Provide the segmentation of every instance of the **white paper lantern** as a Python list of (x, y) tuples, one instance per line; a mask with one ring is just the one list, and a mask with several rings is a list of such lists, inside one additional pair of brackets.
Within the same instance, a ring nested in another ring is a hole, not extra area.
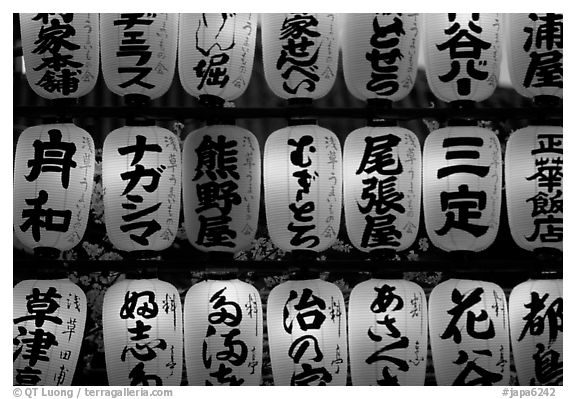
[(146, 96), (152, 100), (162, 96), (170, 87), (175, 72), (178, 28), (178, 13), (102, 13), (100, 22), (102, 55), (102, 70), (105, 82), (109, 90), (119, 95), (137, 94)]
[(87, 312), (86, 296), (80, 288), (67, 279), (57, 280), (25, 280), (17, 284), (13, 289), (13, 385), (30, 385), (69, 386), (72, 382), (83, 339)]
[(184, 318), (186, 368), (189, 386), (217, 385), (243, 385), (256, 386), (260, 385), (262, 372), (263, 330), (262, 303), (257, 289), (251, 285), (236, 279), (227, 281), (209, 280), (193, 285), (186, 294)]
[(477, 13), (455, 13), (433, 14), (423, 14), (424, 48), (427, 81), (434, 95), (440, 99), (447, 102), (462, 100), (482, 101), (489, 97), (497, 87), (501, 54), (500, 42), (502, 19), (501, 14)]
[(265, 78), (271, 90), (278, 96), (284, 99), (297, 98), (306, 98), (317, 99), (326, 95), (331, 89), (335, 81), (338, 67), (338, 48), (336, 14), (318, 14), (292, 13), (290, 14), (261, 14), (262, 38), (262, 54), (264, 65)]
[(505, 21), (505, 40), (507, 51), (508, 65), (511, 81), (516, 91), (523, 96), (531, 98), (540, 95), (549, 95), (563, 98), (563, 14), (547, 13), (507, 13)]
[(71, 123), (41, 125), (28, 128), (22, 132), (18, 140), (14, 164), (14, 192), (13, 221), (15, 234), (20, 241), (29, 248), (44, 247), (52, 247), (63, 251), (71, 249), (79, 243), (84, 234), (88, 220), (93, 187), (94, 162), (94, 143), (89, 133)]
[(246, 89), (249, 83), (252, 71), (256, 42), (257, 20), (257, 14), (215, 13), (209, 14), (180, 14), (180, 21), (178, 67), (180, 80), (185, 90), (190, 94), (196, 97), (207, 95), (216, 96), (226, 101), (231, 101), (239, 97)]
[(108, 289), (104, 297), (102, 317), (107, 376), (109, 385), (127, 386), (134, 385), (156, 385), (173, 386), (180, 385), (182, 374), (183, 350), (182, 313), (179, 293), (173, 285), (156, 279), (144, 280), (131, 280), (127, 279), (118, 282)]
[(387, 99), (393, 101), (399, 101), (409, 94), (415, 83), (418, 67), (419, 39), (419, 14), (363, 14), (355, 13), (344, 15), (341, 32), (343, 72), (347, 88), (355, 97), (362, 100), (373, 99)]
[(342, 196), (342, 157), (340, 144), (336, 135), (325, 128), (314, 125), (304, 125), (284, 128), (271, 134), (266, 141), (264, 155), (264, 177), (265, 201), (268, 231), (274, 244), (284, 250), (311, 250), (319, 252), (329, 248), (336, 239), (340, 224)]
[(440, 284), (434, 288), (429, 298), (429, 323), (431, 347), (437, 385), (510, 385), (510, 376), (509, 363), (510, 359), (509, 326), (506, 298), (503, 290), (496, 284), (480, 281), (451, 279)]
[(212, 125), (197, 130), (189, 134), (184, 142), (183, 161), (183, 186), (185, 227), (188, 239), (194, 247), (203, 251), (237, 252), (250, 246), (257, 230), (260, 201), (260, 182), (261, 178), (260, 157), (260, 150), (257, 138), (247, 130), (233, 125)]
[(513, 288), (509, 299), (510, 317), (510, 332), (514, 359), (520, 385), (563, 385), (563, 280), (529, 280)]
[(538, 248), (550, 248), (563, 249), (563, 140), (562, 127), (546, 126), (529, 126), (513, 133), (507, 141), (505, 160), (506, 198), (509, 224), (513, 239), (518, 245), (524, 249), (533, 251)]
[(181, 176), (181, 157), (178, 139), (174, 134), (166, 129), (154, 126), (146, 127), (123, 127), (115, 130), (106, 137), (103, 148), (102, 167), (106, 231), (111, 241), (117, 248), (124, 251), (147, 250), (161, 251), (171, 245), (177, 233), (180, 214)]
[(287, 281), (273, 288), (268, 298), (267, 311), (267, 323), (269, 347), (274, 384), (279, 386), (296, 385), (304, 385), (311, 386), (328, 385), (345, 386), (347, 376), (347, 336), (345, 303), (340, 289), (334, 284), (318, 279), (313, 280)]
[(353, 385), (406, 385), (410, 386), (424, 385), (426, 370), (428, 335), (427, 306), (425, 293), (419, 285), (405, 280), (392, 280), (370, 279), (355, 286), (350, 295), (348, 316), (350, 364), (352, 381)]
[(423, 194), (424, 213), (427, 233), (434, 245), (446, 251), (464, 250), (469, 251), (482, 251), (492, 244), (496, 236), (499, 225), (502, 191), (502, 161), (501, 148), (497, 137), (491, 130), (475, 127), (447, 127), (433, 132), (426, 138), (423, 155)]
[(35, 93), (46, 99), (77, 98), (87, 94), (93, 89), (96, 83), (99, 71), (100, 50), (99, 43), (99, 17), (97, 13), (20, 13), (20, 21), (23, 55), (26, 68), (26, 79)]
[(351, 242), (357, 249), (367, 252), (371, 250), (387, 248), (399, 251), (406, 249), (413, 243), (417, 236), (420, 217), (422, 156), (419, 141), (415, 134), (406, 129), (397, 127), (366, 127), (355, 130), (348, 135), (345, 143), (343, 160), (344, 190), (344, 202), (347, 232)]

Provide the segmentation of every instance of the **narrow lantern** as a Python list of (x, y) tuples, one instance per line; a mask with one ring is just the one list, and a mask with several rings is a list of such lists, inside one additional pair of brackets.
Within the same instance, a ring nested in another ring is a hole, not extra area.
[(339, 231), (342, 197), (342, 157), (339, 140), (335, 134), (324, 128), (313, 125), (305, 125), (284, 128), (272, 133), (266, 141), (264, 156), (264, 180), (266, 212), (270, 237), (277, 246), (284, 250), (311, 250), (319, 252), (329, 248), (335, 240)]
[(510, 354), (506, 297), (502, 289), (496, 284), (480, 281), (451, 279), (440, 284), (433, 289), (429, 299), (429, 323), (431, 347), (437, 385), (509, 385), (510, 372), (509, 368)]
[(346, 385), (347, 369), (347, 336), (345, 303), (340, 289), (334, 284), (318, 279), (312, 280), (288, 281), (273, 288), (269, 295), (267, 307), (267, 325), (273, 376), (275, 385), (284, 386), (301, 386)]
[(373, 99), (386, 99), (392, 101), (398, 101), (407, 96), (414, 86), (418, 69), (419, 31), (419, 14), (385, 14), (381, 13), (369, 14), (345, 14), (343, 18), (341, 33), (344, 78), (348, 89), (355, 97), (362, 100)]
[(192, 286), (186, 295), (184, 317), (186, 367), (189, 386), (217, 385), (245, 385), (256, 386), (260, 385), (262, 372), (263, 326), (262, 303), (257, 289), (251, 285), (236, 279), (228, 281), (209, 280)]
[(500, 14), (478, 13), (446, 13), (442, 14), (424, 14), (424, 49), (427, 81), (434, 95), (443, 101), (450, 102), (458, 100), (482, 101), (491, 96), (497, 86), (501, 53), (500, 40), (502, 19)]
[(512, 291), (509, 299), (510, 319), (510, 332), (514, 359), (520, 385), (563, 385), (563, 280), (529, 280), (515, 287)]
[(14, 164), (14, 192), (13, 221), (16, 237), (29, 248), (44, 247), (52, 247), (63, 251), (71, 249), (79, 243), (84, 234), (88, 220), (93, 186), (94, 160), (94, 142), (87, 132), (72, 124), (66, 124), (50, 124), (31, 127), (23, 131), (18, 140)]
[(149, 126), (147, 127), (123, 127), (115, 130), (106, 137), (103, 149), (103, 175), (105, 218), (107, 233), (112, 243), (119, 249), (124, 251), (147, 250), (163, 250), (171, 245), (177, 232), (180, 212), (181, 172), (180, 146), (177, 138), (172, 132), (159, 127)]
[(424, 213), (427, 233), (434, 245), (446, 251), (464, 250), (469, 251), (482, 251), (492, 244), (497, 234), (500, 216), (502, 181), (502, 161), (501, 148), (497, 137), (491, 130), (474, 127), (448, 127), (433, 132), (426, 138), (423, 155), (423, 195)]
[(203, 251), (237, 252), (250, 246), (257, 230), (260, 200), (260, 151), (258, 141), (252, 133), (240, 127), (229, 125), (212, 125), (197, 130), (188, 135), (185, 142), (183, 156), (184, 172), (183, 179), (184, 211), (186, 234), (194, 247)]
[(250, 80), (254, 59), (257, 24), (257, 14), (215, 13), (210, 14), (180, 14), (178, 61), (179, 76), (184, 89), (190, 94), (196, 97), (208, 96), (215, 96), (225, 101), (232, 101), (240, 96), (246, 89)]
[(87, 312), (86, 296), (80, 288), (67, 279), (58, 280), (27, 280), (19, 282), (13, 289), (13, 385), (38, 385), (71, 386), (83, 339)]
[(364, 127), (349, 134), (345, 142), (343, 159), (344, 191), (344, 202), (347, 232), (351, 242), (358, 249), (365, 252), (377, 249), (393, 249), (399, 251), (406, 249), (413, 243), (417, 235), (420, 217), (421, 187), (421, 150), (417, 136), (407, 129), (395, 127)]
[(338, 67), (338, 48), (336, 14), (318, 14), (293, 13), (289, 14), (261, 14), (262, 32), (262, 49), (265, 77), (269, 87), (276, 95), (284, 99), (297, 98), (304, 98), (317, 99), (326, 95), (331, 89), (335, 81)]
[(351, 377), (353, 385), (396, 385), (409, 386), (424, 385), (426, 370), (428, 335), (427, 306), (425, 293), (421, 287), (414, 283), (403, 280), (390, 280), (370, 279), (355, 286), (350, 295), (348, 318)]
[(95, 13), (20, 13), (20, 21), (23, 55), (26, 68), (26, 76), (29, 84), (36, 94), (47, 99), (76, 98), (86, 95), (93, 89), (96, 83), (99, 71), (100, 50), (99, 41), (99, 15)]
[(506, 147), (505, 163), (506, 195), (509, 224), (513, 239), (518, 245), (524, 249), (532, 251), (538, 248), (550, 248), (563, 249), (563, 138), (562, 127), (546, 126), (530, 126), (512, 133)]
[(182, 373), (183, 349), (182, 316), (180, 297), (175, 287), (168, 283), (155, 279), (149, 280), (122, 280), (108, 289), (104, 297), (103, 308), (103, 332), (107, 374), (109, 385), (126, 386), (134, 385), (175, 386), (180, 385)]

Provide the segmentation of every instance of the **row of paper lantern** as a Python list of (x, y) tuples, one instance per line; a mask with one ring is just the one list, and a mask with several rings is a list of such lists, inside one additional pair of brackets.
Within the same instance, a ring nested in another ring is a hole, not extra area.
[[(282, 98), (319, 98), (325, 96), (333, 86), (337, 73), (340, 46), (342, 50), (344, 79), (350, 92), (361, 100), (375, 99), (402, 100), (411, 90), (415, 82), (418, 65), (419, 40), (423, 40), (423, 45), (427, 79), (432, 92), (443, 101), (469, 100), (482, 101), (492, 94), (498, 83), (503, 41), (507, 47), (509, 72), (516, 91), (526, 97), (545, 95), (562, 97), (563, 75), (563, 14), (485, 14), (481, 13), (409, 14), (261, 14), (263, 60), (266, 81), (274, 94)], [(101, 56), (104, 81), (109, 89), (119, 95), (139, 94), (154, 99), (166, 93), (172, 83), (177, 61), (180, 81), (187, 92), (196, 97), (211, 96), (227, 102), (238, 98), (248, 86), (253, 67), (258, 15), (254, 14), (221, 13), (213, 14), (20, 14), (23, 50), (29, 84), (37, 94), (45, 98), (73, 98), (85, 95), (93, 89), (98, 75)]]
[[(422, 287), (409, 281), (371, 279), (357, 285), (351, 292), (347, 311), (342, 293), (336, 285), (319, 279), (283, 282), (271, 291), (267, 303), (267, 330), (273, 378), (276, 385), (346, 385), (349, 354), (352, 385), (424, 385), (429, 333), (436, 380), (439, 385), (510, 385), (510, 341), (520, 385), (563, 385), (563, 307), (562, 280), (529, 280), (512, 289), (508, 304), (503, 290), (497, 284), (471, 280), (447, 280), (433, 289), (428, 304)], [(185, 298), (183, 311), (178, 292), (170, 283), (154, 280), (121, 280), (107, 290), (103, 304), (103, 332), (107, 374), (109, 385), (180, 385), (184, 357), (189, 385), (260, 385), (262, 376), (263, 342), (263, 309), (258, 291), (252, 286), (239, 280), (210, 280), (192, 285)], [(14, 354), (13, 381), (15, 385), (71, 385), (83, 337), (87, 306), (85, 294), (68, 279), (58, 280), (26, 280), (14, 287)]]

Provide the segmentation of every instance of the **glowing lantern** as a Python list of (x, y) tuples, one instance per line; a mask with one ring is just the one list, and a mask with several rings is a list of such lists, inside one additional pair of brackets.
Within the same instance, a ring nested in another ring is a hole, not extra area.
[(497, 234), (500, 216), (502, 180), (502, 163), (501, 148), (497, 137), (491, 130), (474, 127), (450, 127), (434, 131), (426, 138), (423, 155), (423, 195), (424, 213), (427, 233), (434, 245), (446, 251), (466, 250), (471, 251), (481, 251), (492, 244)]
[[(389, 248), (400, 251), (409, 247), (414, 241), (418, 232), (420, 213), (421, 185), (421, 150), (417, 136), (407, 129), (386, 127), (366, 127), (354, 131), (348, 135), (344, 148), (344, 201), (347, 232), (351, 242), (358, 249), (365, 252), (375, 249)], [(380, 193), (385, 193), (389, 200), (383, 200)]]
[(263, 326), (262, 303), (257, 289), (251, 285), (236, 279), (228, 281), (220, 281), (210, 280), (193, 285), (186, 294), (184, 319), (186, 368), (189, 386), (217, 385), (245, 385), (256, 386), (260, 385), (261, 379), (263, 340)]
[(250, 246), (258, 226), (258, 219), (260, 195), (260, 151), (258, 141), (252, 133), (240, 127), (229, 125), (212, 125), (197, 130), (188, 135), (185, 142), (183, 155), (184, 173), (184, 212), (186, 233), (193, 246), (203, 251), (237, 252)]
[(79, 243), (84, 234), (88, 220), (93, 186), (94, 160), (94, 142), (87, 132), (72, 124), (66, 124), (50, 124), (31, 127), (23, 131), (18, 140), (14, 165), (14, 197), (13, 216), (14, 230), (17, 237), (28, 248), (51, 247), (64, 251), (72, 248)]
[(413, 88), (416, 78), (418, 66), (419, 35), (419, 14), (345, 14), (341, 35), (344, 78), (348, 89), (354, 96), (362, 100), (373, 99), (385, 99), (396, 101), (403, 99)]
[(155, 279), (147, 280), (130, 280), (126, 279), (116, 283), (108, 289), (104, 297), (102, 319), (106, 367), (109, 385), (127, 386), (132, 385), (160, 385), (169, 386), (180, 385), (182, 373), (183, 349), (182, 314), (179, 292), (169, 283)]
[(422, 288), (416, 284), (405, 280), (389, 280), (371, 279), (355, 286), (350, 295), (348, 318), (350, 363), (352, 381), (353, 385), (423, 385), (425, 380), (428, 335), (427, 330), (427, 310), (426, 297)]
[(171, 245), (177, 232), (180, 212), (181, 172), (181, 157), (178, 139), (172, 132), (159, 127), (149, 126), (147, 127), (123, 127), (115, 130), (106, 137), (103, 149), (103, 175), (105, 218), (107, 232), (111, 241), (118, 249), (126, 251), (145, 250), (163, 250)]
[(515, 287), (512, 291), (509, 299), (510, 319), (510, 332), (514, 359), (520, 385), (563, 385), (563, 280), (529, 280)]
[(211, 14), (180, 14), (180, 24), (178, 64), (180, 80), (185, 90), (190, 94), (196, 97), (207, 95), (216, 96), (227, 101), (232, 101), (241, 95), (247, 87), (251, 76), (254, 58), (257, 24), (257, 14), (243, 14), (213, 13)]
[(97, 13), (34, 13), (30, 14), (20, 13), (20, 20), (23, 54), (26, 67), (26, 75), (28, 82), (35, 93), (46, 99), (77, 98), (89, 93), (95, 86), (99, 71), (100, 50), (99, 45), (99, 18)]
[(336, 238), (339, 230), (342, 196), (342, 154), (337, 136), (328, 130), (314, 125), (304, 125), (284, 128), (272, 133), (266, 141), (264, 156), (264, 175), (265, 203), (269, 234), (275, 245), (284, 250), (308, 249), (318, 252), (329, 248)]
[(317, 99), (326, 95), (331, 89), (335, 81), (338, 65), (338, 48), (336, 14), (317, 14), (293, 13), (291, 14), (261, 14), (262, 22), (262, 48), (265, 78), (271, 90), (278, 96), (284, 99), (295, 98), (306, 98)]
[(509, 224), (513, 239), (521, 247), (527, 250), (533, 250), (539, 248), (554, 248), (562, 250), (563, 246), (563, 140), (562, 127), (546, 126), (530, 126), (512, 133), (506, 147), (505, 163), (506, 195)]
[(178, 28), (178, 13), (102, 13), (100, 23), (102, 54), (102, 70), (105, 82), (109, 90), (121, 96), (132, 94), (137, 94), (145, 96), (152, 100), (161, 96), (169, 89), (175, 72)]
[(443, 14), (423, 14), (424, 46), (427, 81), (434, 95), (440, 99), (447, 102), (462, 100), (482, 101), (489, 97), (494, 91), (498, 82), (501, 51), (499, 39), (501, 34), (500, 30), (502, 19), (500, 14), (478, 13), (445, 13)]
[(69, 386), (72, 382), (83, 339), (87, 310), (86, 296), (80, 288), (67, 279), (58, 280), (25, 280), (17, 284), (13, 289), (13, 385), (50, 385)]
[(345, 385), (347, 374), (347, 346), (346, 309), (342, 293), (336, 285), (319, 279), (312, 280), (288, 281), (273, 288), (269, 295), (267, 307), (267, 328), (274, 384), (282, 386), (291, 385)]

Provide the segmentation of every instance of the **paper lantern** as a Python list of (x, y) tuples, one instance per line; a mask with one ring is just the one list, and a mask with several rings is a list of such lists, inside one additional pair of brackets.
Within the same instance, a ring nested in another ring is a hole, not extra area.
[(427, 233), (434, 245), (446, 251), (464, 250), (469, 251), (482, 251), (492, 244), (497, 234), (500, 216), (502, 181), (502, 161), (501, 148), (497, 137), (491, 130), (474, 127), (450, 127), (434, 131), (426, 138), (423, 155), (423, 194), (424, 214)]
[(231, 101), (239, 97), (246, 89), (249, 83), (252, 71), (256, 42), (257, 20), (257, 14), (215, 13), (209, 14), (180, 14), (180, 23), (178, 65), (180, 81), (187, 92), (196, 97), (204, 95), (216, 96), (226, 101)]
[(144, 280), (125, 279), (116, 283), (108, 289), (104, 297), (102, 318), (106, 368), (109, 385), (126, 386), (134, 385), (157, 386), (180, 386), (182, 373), (183, 349), (182, 313), (179, 293), (173, 285), (156, 279)]
[(355, 286), (350, 295), (348, 317), (350, 364), (352, 381), (353, 385), (424, 385), (426, 370), (428, 335), (426, 296), (422, 288), (416, 284), (405, 280), (392, 280), (370, 279)]
[(311, 250), (319, 252), (329, 248), (336, 239), (339, 230), (342, 197), (342, 154), (337, 136), (328, 130), (315, 125), (303, 125), (280, 129), (269, 136), (265, 144), (264, 159), (264, 180), (266, 212), (270, 237), (276, 246), (284, 250)]
[(440, 284), (433, 289), (429, 299), (429, 324), (432, 355), (437, 385), (510, 385), (510, 372), (509, 368), (510, 354), (506, 297), (502, 289), (496, 284), (480, 281), (451, 279)]
[(19, 282), (13, 289), (13, 385), (34, 385), (69, 386), (72, 382), (83, 339), (87, 312), (86, 296), (80, 288), (67, 279), (57, 280), (27, 280)]
[(417, 136), (407, 129), (395, 127), (366, 127), (355, 130), (347, 136), (344, 148), (344, 201), (347, 232), (351, 242), (358, 249), (366, 252), (371, 250), (388, 248), (400, 251), (409, 247), (414, 241), (418, 232), (420, 213), (421, 187), (421, 150)]
[(101, 21), (102, 71), (107, 88), (119, 96), (135, 94), (146, 96), (152, 100), (162, 96), (170, 87), (175, 72), (178, 28), (178, 13), (101, 13)]
[(445, 13), (443, 14), (423, 14), (424, 27), (424, 49), (427, 81), (434, 95), (440, 99), (447, 102), (462, 100), (482, 101), (489, 97), (497, 87), (501, 54), (500, 42), (502, 18), (500, 14), (478, 13)]
[(529, 280), (515, 287), (512, 291), (509, 299), (510, 319), (510, 332), (514, 359), (520, 385), (563, 385), (563, 280)]
[(563, 14), (547, 13), (508, 13), (506, 17), (504, 27), (509, 71), (512, 84), (518, 93), (529, 98), (540, 95), (549, 95), (563, 98)]
[(193, 285), (186, 294), (184, 319), (186, 368), (189, 386), (217, 385), (245, 385), (256, 386), (260, 385), (262, 372), (263, 328), (262, 303), (257, 289), (249, 284), (236, 279), (228, 281), (209, 280)]
[(29, 84), (36, 94), (47, 99), (78, 98), (90, 92), (95, 86), (99, 71), (100, 50), (99, 45), (99, 17), (97, 13), (20, 13), (20, 21), (23, 55), (26, 67), (26, 76)]
[(530, 126), (512, 133), (506, 147), (505, 163), (506, 197), (509, 224), (512, 236), (517, 245), (524, 249), (532, 251), (538, 248), (554, 248), (562, 250), (563, 246), (563, 140), (562, 127), (546, 126)]
[(174, 134), (166, 129), (154, 126), (146, 127), (123, 127), (115, 130), (106, 137), (103, 149), (103, 175), (105, 220), (107, 233), (114, 246), (122, 251), (151, 250), (160, 251), (171, 245), (177, 233), (180, 215), (181, 171), (181, 158), (179, 140)]
[(275, 95), (284, 99), (297, 98), (304, 98), (317, 99), (326, 95), (331, 89), (335, 81), (338, 67), (338, 48), (336, 14), (318, 14), (292, 13), (290, 14), (261, 14), (262, 42), (262, 53), (266, 82)]
[(347, 376), (347, 346), (346, 309), (342, 293), (336, 285), (319, 279), (311, 280), (287, 281), (273, 288), (269, 295), (267, 307), (267, 323), (269, 347), (274, 384), (279, 386), (296, 385), (318, 386), (329, 385), (345, 386)]
[(94, 143), (89, 133), (70, 123), (41, 125), (28, 128), (22, 132), (18, 140), (14, 164), (13, 223), (16, 236), (28, 248), (51, 247), (63, 251), (71, 249), (79, 243), (84, 234), (88, 220), (93, 186), (94, 160)]
[(345, 14), (341, 33), (343, 70), (346, 85), (349, 91), (357, 98), (362, 100), (373, 99), (385, 99), (398, 102), (409, 94), (415, 83), (418, 67), (419, 37), (419, 14), (361, 14)]

